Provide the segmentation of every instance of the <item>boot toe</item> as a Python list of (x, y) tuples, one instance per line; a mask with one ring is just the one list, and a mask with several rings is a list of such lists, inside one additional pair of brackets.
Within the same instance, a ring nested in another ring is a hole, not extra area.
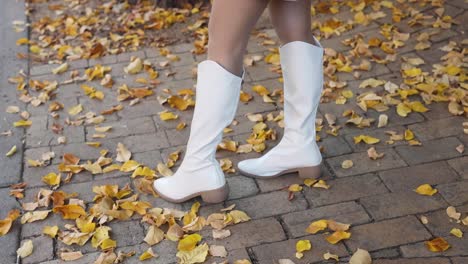
[(251, 159), (247, 159), (249, 160), (244, 160), (239, 162), (238, 164), (238, 168), (242, 171), (247, 172), (249, 172), (249, 168), (252, 166), (250, 166), (251, 162)]
[(180, 197), (175, 197), (174, 194), (171, 193), (170, 190), (175, 190), (171, 183), (170, 178), (162, 178), (155, 180), (153, 183), (153, 188), (157, 194), (163, 197), (164, 198), (178, 199)]

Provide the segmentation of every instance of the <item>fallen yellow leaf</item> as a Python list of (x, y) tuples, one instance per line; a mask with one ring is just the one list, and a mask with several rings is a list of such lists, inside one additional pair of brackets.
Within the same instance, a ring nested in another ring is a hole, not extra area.
[(375, 144), (381, 141), (377, 138), (372, 137), (367, 135), (359, 135), (354, 137), (354, 143), (357, 144), (363, 141), (367, 144)]
[(289, 186), (288, 190), (291, 192), (298, 192), (302, 191), (302, 187), (298, 184), (293, 184)]
[(59, 185), (61, 181), (61, 173), (57, 174), (53, 172), (52, 172), (42, 177), (42, 181), (50, 186)]
[(45, 226), (43, 229), (43, 234), (45, 234), (51, 237), (51, 238), (55, 238), (59, 229), (58, 226)]
[(208, 254), (209, 248), (209, 246), (205, 243), (203, 244), (198, 246), (192, 250), (190, 251), (181, 251), (177, 252), (176, 256), (178, 257), (179, 261), (178, 263), (183, 264), (185, 264), (204, 263)]
[(83, 108), (81, 104), (78, 104), (78, 105), (71, 107), (68, 111), (68, 113), (72, 116), (79, 114), (82, 110), (83, 112)]
[(20, 211), (17, 209), (16, 209), (9, 211), (9, 212), (6, 218), (2, 220), (0, 220), (0, 236), (2, 236), (8, 233), (11, 227), (13, 222), (20, 216)]
[(459, 238), (462, 238), (463, 236), (463, 232), (458, 228), (453, 228), (452, 230), (451, 228), (450, 234), (451, 234)]
[(334, 233), (327, 237), (326, 238), (327, 241), (332, 244), (336, 244), (342, 240), (351, 238), (351, 233), (343, 231), (335, 231)]
[(328, 225), (328, 221), (326, 220), (320, 220), (312, 222), (306, 229), (306, 232), (313, 234), (315, 234), (318, 232), (326, 229)]
[(23, 127), (30, 126), (32, 125), (32, 121), (30, 120), (19, 120), (21, 121), (17, 121), (13, 123), (14, 127)]
[(403, 117), (406, 117), (410, 112), (411, 114), (411, 108), (409, 108), (406, 104), (402, 103), (399, 103), (397, 106), (397, 114)]
[(16, 145), (12, 147), (6, 154), (7, 157), (11, 157), (12, 156), (16, 153), (17, 149)]
[(68, 68), (68, 63), (64, 63), (59, 66), (53, 69), (52, 68), (52, 73), (55, 74), (59, 74), (65, 72)]
[(431, 185), (427, 184), (423, 184), (416, 188), (415, 191), (416, 192), (419, 194), (423, 195), (432, 196), (436, 193), (437, 193), (437, 189), (433, 189)]
[(85, 216), (86, 214), (85, 210), (80, 206), (75, 204), (70, 204), (68, 205), (63, 205), (54, 207), (53, 210), (54, 213), (61, 213), (63, 217), (63, 219), (75, 219), (81, 216)]
[(190, 251), (194, 249), (195, 249), (197, 243), (202, 240), (202, 236), (196, 233), (190, 235), (188, 235), (180, 240), (179, 239), (178, 247), (177, 247), (179, 251)]
[(159, 113), (159, 116), (162, 121), (173, 120), (177, 119), (178, 117), (179, 116), (175, 114), (172, 112), (168, 111), (164, 111)]
[(140, 72), (143, 68), (143, 64), (141, 59), (139, 58), (135, 58), (128, 66), (124, 68), (124, 71), (129, 74), (136, 74)]
[(310, 241), (308, 240), (298, 240), (296, 244), (296, 257), (299, 259), (303, 257), (303, 252), (311, 250), (312, 246)]
[(139, 260), (143, 261), (154, 257), (157, 257), (157, 255), (153, 252), (151, 247), (149, 248), (141, 255), (140, 254)]

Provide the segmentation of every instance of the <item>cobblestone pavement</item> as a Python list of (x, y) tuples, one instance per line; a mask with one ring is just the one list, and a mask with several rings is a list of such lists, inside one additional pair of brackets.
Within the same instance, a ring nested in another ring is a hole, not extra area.
[[(376, 264), (468, 264), (468, 235), (458, 238), (449, 234), (455, 226), (468, 234), (468, 227), (450, 221), (445, 209), (451, 205), (465, 216), (468, 212), (468, 155), (456, 150), (457, 146), (468, 143), (468, 138), (461, 127), (466, 117), (452, 115), (447, 109), (447, 102), (434, 103), (428, 106), (429, 112), (413, 112), (404, 118), (398, 115), (393, 107), (386, 112), (390, 120), (387, 127), (377, 128), (376, 123), (367, 128), (361, 129), (344, 124), (346, 118), (341, 115), (351, 104), (338, 105), (333, 101), (320, 103), (318, 118), (325, 118), (325, 113), (337, 116), (337, 123), (344, 126), (335, 137), (321, 130), (319, 144), (323, 149), (325, 177), (330, 189), (305, 188), (290, 201), (285, 187), (302, 181), (294, 174), (271, 180), (255, 180), (242, 176), (238, 172), (226, 174), (231, 191), (229, 200), (222, 204), (201, 206), (200, 214), (206, 216), (232, 204), (249, 215), (253, 220), (229, 227), (233, 235), (222, 240), (212, 241), (211, 233), (205, 230), (200, 232), (209, 243), (224, 245), (228, 251), (230, 260), (248, 259), (254, 263), (273, 263), (282, 258), (292, 259), (296, 263), (334, 263), (323, 261), (323, 254), (328, 251), (340, 257), (340, 263), (346, 263), (357, 248), (363, 248), (370, 252)], [(3, 153), (0, 159), (2, 171), (0, 179), (0, 219), (5, 218), (9, 209), (20, 208), (21, 202), (32, 202), (40, 188), (48, 188), (41, 178), (48, 173), (56, 171), (64, 153), (72, 153), (83, 160), (97, 160), (100, 149), (109, 149), (113, 154), (118, 142), (122, 142), (133, 154), (132, 159), (153, 168), (160, 162), (165, 162), (168, 154), (178, 149), (184, 149), (189, 134), (189, 127), (179, 131), (175, 128), (181, 119), (189, 124), (194, 109), (178, 113), (179, 121), (161, 121), (158, 113), (169, 108), (160, 104), (157, 97), (164, 89), (176, 90), (194, 87), (193, 67), (205, 57), (192, 55), (193, 44), (178, 44), (167, 48), (181, 59), (158, 69), (160, 76), (156, 92), (133, 106), (126, 104), (123, 110), (106, 116), (101, 126), (113, 126), (106, 138), (93, 139), (94, 125), (65, 126), (62, 135), (67, 137), (67, 144), (57, 143), (58, 135), (52, 132), (56, 123), (63, 124), (68, 116), (65, 112), (55, 119), (48, 113), (47, 106), (33, 107), (19, 101), (14, 86), (6, 80), (23, 68), (29, 79), (65, 81), (70, 74), (52, 75), (51, 70), (59, 65), (29, 65), (23, 60), (16, 60), (15, 53), (27, 51), (24, 47), (14, 45), (18, 38), (27, 37), (27, 33), (14, 33), (11, 28), (12, 20), (25, 20), (22, 1), (5, 1), (1, 10), (1, 57), (0, 84), (2, 88), (0, 121), (1, 131), (12, 129), (14, 135), (0, 137), (0, 149), (4, 153), (14, 145), (18, 147), (17, 153), (7, 159)], [(339, 74), (341, 81), (348, 81), (348, 88), (356, 94), (363, 93), (358, 87), (362, 81), (371, 77), (401, 83), (400, 65), (402, 56), (419, 57), (426, 61), (423, 69), (429, 72), (445, 53), (438, 49), (452, 41), (461, 43), (465, 38), (468, 3), (462, 0), (454, 0), (444, 3), (445, 13), (461, 23), (434, 35), (429, 39), (433, 47), (423, 50), (415, 50), (416, 41), (410, 39), (398, 54), (394, 63), (379, 64), (356, 79), (350, 74)], [(106, 94), (102, 101), (93, 100), (83, 94), (79, 83), (61, 84), (55, 100), (65, 104), (65, 110), (80, 103), (86, 111), (100, 112), (116, 105), (116, 88), (124, 84), (134, 87), (143, 86), (135, 81), (143, 75), (128, 75), (123, 70), (133, 55), (157, 64), (165, 59), (155, 49), (145, 48), (138, 51), (107, 56), (101, 59), (71, 61), (68, 71), (77, 70), (82, 73), (84, 69), (100, 64), (111, 67), (115, 83), (112, 89), (98, 88)], [(0, 263), (16, 263), (16, 251), (22, 240), (32, 239), (35, 249), (32, 255), (24, 259), (21, 263), (60, 263), (59, 253), (62, 248), (80, 249), (85, 257), (70, 263), (92, 263), (101, 252), (87, 244), (82, 247), (70, 247), (41, 233), (45, 225), (57, 225), (61, 228), (72, 221), (63, 220), (59, 214), (50, 214), (46, 220), (22, 225), (17, 219), (8, 234), (0, 237)], [(249, 67), (243, 89), (254, 96), (247, 104), (240, 101), (236, 119), (240, 123), (224, 139), (244, 142), (251, 133), (252, 123), (246, 117), (246, 113), (277, 113), (282, 108), (280, 103), (267, 103), (250, 88), (255, 85), (263, 85), (271, 91), (283, 87), (269, 65), (262, 60)], [(129, 173), (114, 172), (94, 175), (85, 171), (74, 176), (71, 182), (61, 185), (60, 190), (77, 193), (88, 204), (93, 200), (92, 186), (106, 184), (135, 185)], [(112, 238), (117, 241), (117, 249), (126, 251), (135, 250), (138, 256), (149, 247), (143, 240), (148, 228), (135, 217), (125, 221), (114, 221), (110, 223)], [(329, 244), (324, 238), (325, 234), (308, 235), (304, 230), (313, 220), (330, 219), (351, 224), (351, 238), (335, 245)], [(344, 53), (352, 49), (339, 42), (360, 33), (366, 38), (379, 35), (381, 25), (390, 20), (386, 17), (322, 41), (322, 45)], [(18, 117), (4, 112), (6, 105), (17, 105), (30, 112), (32, 124), (29, 128), (13, 128), (12, 124)], [(156, 263), (175, 263), (176, 243), (164, 241), (152, 247), (159, 257)], [(371, 160), (366, 153), (369, 146), (354, 143), (353, 137), (362, 134), (382, 139), (375, 146), (378, 152), (386, 153), (382, 159)], [(404, 141), (386, 144), (388, 129), (401, 134), (406, 129), (412, 130), (422, 146), (410, 146)], [(269, 55), (271, 46), (260, 45), (262, 38), (251, 37), (247, 57)], [(423, 243), (435, 237), (444, 237), (452, 247), (444, 252), (430, 252)], [(295, 259), (295, 243), (301, 239), (310, 239), (313, 248), (301, 260)], [(148, 201), (154, 206), (188, 210), (194, 201), (177, 206), (143, 194), (140, 199)], [(38, 159), (49, 150), (56, 154), (50, 165), (43, 167), (30, 167), (26, 161)], [(257, 153), (240, 154), (219, 150), (218, 158), (229, 158), (235, 165), (240, 160), (261, 155)], [(17, 201), (10, 194), (9, 185), (26, 181), (25, 199)], [(413, 191), (417, 186), (428, 183), (439, 191), (433, 196), (422, 196)], [(395, 24), (402, 32), (421, 33), (425, 27), (409, 27), (407, 19)], [(259, 21), (260, 31), (278, 43), (273, 30), (265, 21)], [(370, 118), (378, 118), (379, 113), (371, 109), (366, 112), (354, 107), (358, 113)], [(342, 169), (343, 160), (353, 160), (354, 166), (349, 169)], [(98, 141), (103, 145), (99, 148), (90, 147), (85, 142)], [(426, 7), (424, 13), (433, 15), (436, 7)], [(280, 138), (282, 130), (272, 121), (269, 126), (276, 129)], [(135, 255), (125, 263), (140, 263)], [(330, 19), (331, 15), (319, 15), (318, 20)], [(275, 145), (275, 141), (267, 141), (267, 150)], [(426, 216), (430, 223), (423, 224), (421, 216)], [(221, 259), (209, 258), (208, 264)], [(100, 87), (97, 80), (92, 85)]]

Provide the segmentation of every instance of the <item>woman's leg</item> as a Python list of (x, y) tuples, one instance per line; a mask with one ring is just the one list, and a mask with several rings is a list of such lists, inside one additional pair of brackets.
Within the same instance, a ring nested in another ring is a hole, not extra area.
[(311, 30), (311, 15), (310, 11), (311, 5), (311, 0), (298, 0), (294, 1), (276, 0), (272, 0), (269, 6), (270, 15), (272, 23), (281, 42), (283, 44), (294, 41), (302, 41), (314, 44), (313, 36)]
[(242, 74), (243, 57), (251, 31), (260, 16), (268, 4), (269, 0), (215, 0), (212, 7), (209, 25), (208, 59), (216, 61), (227, 70), (234, 74), (238, 75)]
[(267, 153), (258, 159), (251, 159), (242, 161), (237, 166), (244, 175), (265, 178), (275, 177), (289, 172), (298, 171), (301, 178), (316, 178), (320, 176), (322, 157), (316, 141), (316, 135), (315, 122), (317, 110), (320, 100), (323, 84), (323, 49), (318, 41), (313, 36), (310, 27), (311, 23), (310, 0), (285, 1), (281, 0), (272, 0), (270, 7), (271, 19), (282, 44), (279, 50), (284, 83), (284, 121), (285, 125), (283, 137), (279, 143)]
[(223, 172), (215, 157), (216, 149), (222, 138), (224, 128), (232, 122), (238, 105), (242, 80), (242, 66), (244, 51), (252, 28), (267, 4), (269, 0), (215, 0), (209, 25), (208, 59), (198, 64), (195, 108), (190, 129), (190, 134), (184, 158), (178, 170), (173, 176), (157, 179), (154, 183), (154, 190), (163, 198), (172, 202), (182, 202), (199, 195), (205, 202), (216, 203), (224, 201), (227, 197), (229, 192)]

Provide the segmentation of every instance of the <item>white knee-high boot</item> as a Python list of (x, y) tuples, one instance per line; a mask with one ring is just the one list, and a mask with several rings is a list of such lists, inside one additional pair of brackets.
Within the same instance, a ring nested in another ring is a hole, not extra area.
[(224, 201), (228, 195), (228, 189), (223, 172), (215, 156), (217, 146), (221, 141), (224, 128), (230, 124), (234, 118), (239, 100), (242, 78), (229, 72), (216, 62), (211, 60), (206, 60), (198, 64), (198, 71), (196, 89), (196, 102), (191, 126), (190, 135), (185, 155), (180, 167), (174, 175), (158, 179), (154, 183), (153, 188), (162, 198), (171, 202), (180, 203), (200, 195), (204, 201), (210, 203), (216, 203)]
[(280, 57), (284, 82), (284, 117), (285, 125), (284, 134), (280, 143), (260, 158), (244, 160), (238, 164), (239, 169), (244, 175), (260, 178), (276, 177), (286, 173), (298, 171), (301, 178), (315, 178), (321, 175), (320, 165), (322, 161), (322, 157), (316, 142), (315, 120), (323, 86), (323, 48), (314, 36), (316, 46), (306, 42), (298, 41), (290, 42), (280, 47)]

